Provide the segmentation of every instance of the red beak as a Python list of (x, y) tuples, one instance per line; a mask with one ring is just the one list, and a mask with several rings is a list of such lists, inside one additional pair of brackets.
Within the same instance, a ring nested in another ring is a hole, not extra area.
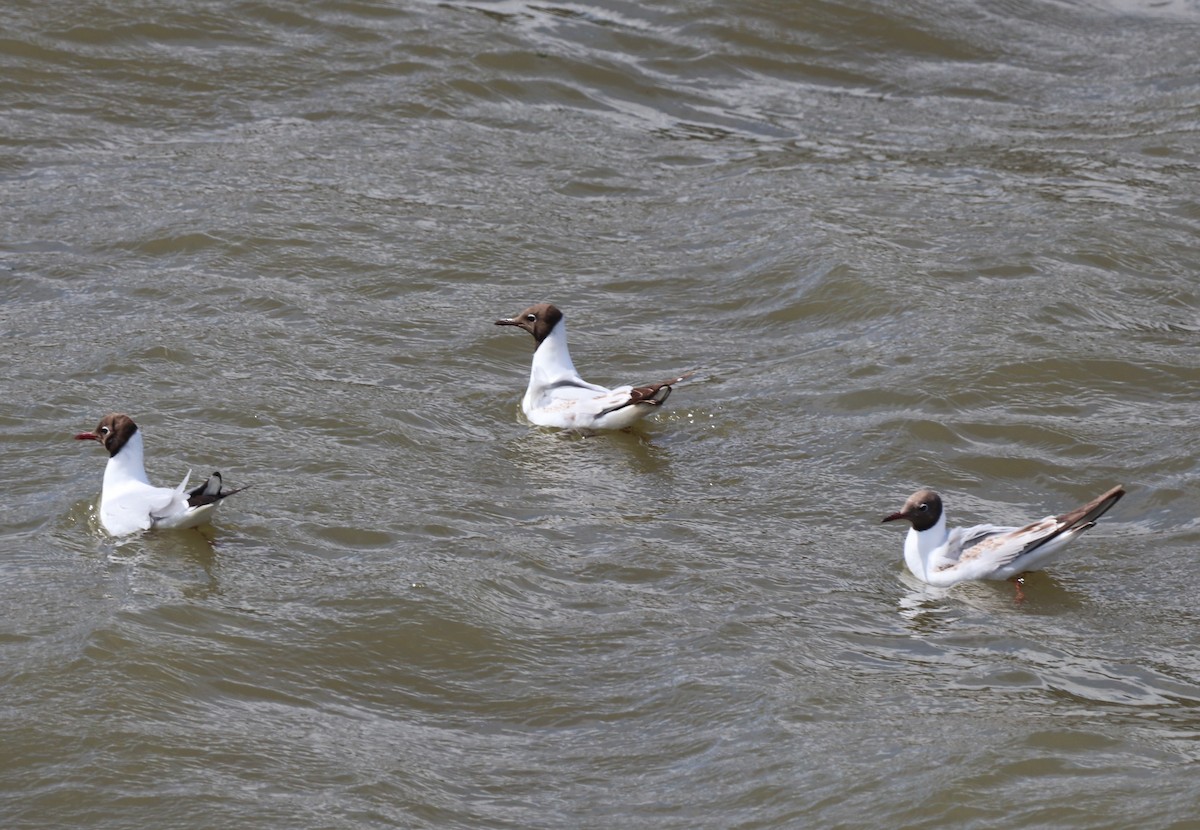
[(90, 432), (84, 432), (75, 435), (74, 438), (77, 440), (100, 440), (99, 436), (94, 433)]
[(909, 517), (905, 512), (901, 511), (892, 514), (884, 518), (881, 523), (884, 523), (896, 520), (902, 519), (906, 519)]

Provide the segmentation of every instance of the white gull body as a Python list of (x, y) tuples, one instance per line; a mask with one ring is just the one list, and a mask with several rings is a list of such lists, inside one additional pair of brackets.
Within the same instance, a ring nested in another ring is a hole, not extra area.
[(522, 328), (531, 333), (538, 343), (533, 356), (529, 383), (522, 400), (522, 410), (530, 422), (542, 426), (586, 430), (616, 430), (628, 428), (657, 409), (669, 396), (672, 386), (691, 376), (691, 372), (665, 381), (638, 387), (627, 385), (611, 389), (583, 380), (573, 365), (568, 348), (565, 322), (561, 310), (550, 304), (544, 303), (530, 307), (517, 316), (496, 321), (496, 325), (509, 325)]
[(122, 536), (153, 528), (183, 529), (209, 523), (220, 501), (240, 490), (222, 490), (222, 476), (216, 471), (205, 483), (190, 491), (186, 489), (190, 474), (175, 488), (158, 487), (149, 483), (144, 467), (144, 449), (141, 431), (128, 415), (110, 414), (103, 418), (95, 432), (80, 433), (74, 437), (80, 440), (97, 440), (111, 453), (104, 474), (99, 515), (102, 526), (112, 536)]
[(904, 558), (907, 568), (917, 578), (931, 585), (943, 587), (970, 580), (1006, 580), (1043, 567), (1058, 556), (1061, 549), (1083, 532), (1094, 526), (1096, 520), (1124, 495), (1123, 487), (1117, 486), (1082, 507), (1059, 516), (1050, 516), (1022, 527), (997, 526), (988, 524), (948, 530), (940, 496), (932, 490), (919, 490), (908, 499), (903, 509), (884, 518), (884, 522), (903, 519), (913, 523), (905, 538)]

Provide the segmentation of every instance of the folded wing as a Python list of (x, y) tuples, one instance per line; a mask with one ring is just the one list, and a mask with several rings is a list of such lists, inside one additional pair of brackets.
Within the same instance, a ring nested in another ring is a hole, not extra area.
[(962, 570), (965, 578), (977, 578), (965, 574), (994, 575), (1004, 578), (1038, 568), (1067, 543), (1094, 525), (1096, 520), (1115, 504), (1126, 492), (1118, 485), (1081, 507), (1058, 516), (1047, 517), (1020, 528), (1005, 528), (983, 525), (962, 531), (956, 546), (960, 551), (955, 559), (939, 566), (938, 570), (953, 568)]

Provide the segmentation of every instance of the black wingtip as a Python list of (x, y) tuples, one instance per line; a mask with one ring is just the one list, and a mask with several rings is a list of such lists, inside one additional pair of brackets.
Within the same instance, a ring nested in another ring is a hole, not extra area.
[(214, 471), (206, 481), (188, 493), (188, 507), (198, 507), (215, 503), (246, 489), (251, 485), (247, 485), (234, 489), (223, 489), (223, 479), (219, 471)]

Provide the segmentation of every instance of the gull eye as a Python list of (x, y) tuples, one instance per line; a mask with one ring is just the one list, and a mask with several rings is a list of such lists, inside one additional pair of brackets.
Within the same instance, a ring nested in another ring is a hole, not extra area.
[(536, 322), (537, 318), (536, 314), (531, 313), (531, 314), (526, 315), (526, 320), (529, 322)]
[(927, 503), (920, 503), (917, 508), (919, 512), (928, 512), (929, 508)]
[(110, 431), (108, 427), (101, 427), (99, 431), (103, 435), (107, 435)]

